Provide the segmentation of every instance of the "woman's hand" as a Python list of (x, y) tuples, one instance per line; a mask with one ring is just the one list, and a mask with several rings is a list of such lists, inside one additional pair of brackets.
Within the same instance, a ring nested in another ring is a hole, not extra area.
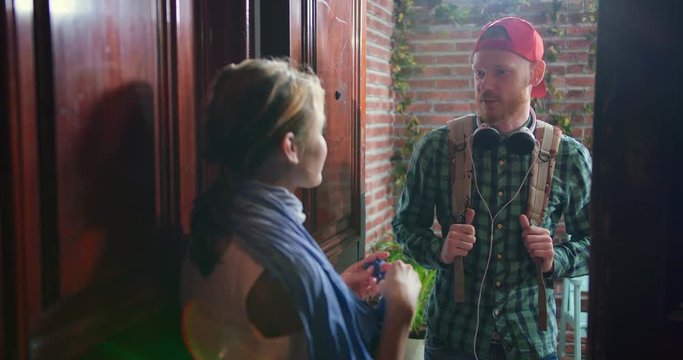
[(418, 275), (411, 265), (398, 261), (392, 263), (385, 276), (385, 280), (379, 286), (379, 292), (384, 296), (387, 306), (387, 314), (393, 311), (397, 312), (399, 316), (402, 315), (407, 316), (409, 322), (417, 308), (417, 301), (422, 285)]
[[(389, 252), (377, 252), (368, 255), (362, 260), (348, 267), (341, 275), (342, 278), (347, 285), (359, 298), (364, 299), (378, 294), (377, 283), (377, 279), (373, 276), (374, 270), (374, 264), (364, 269), (363, 266), (368, 263), (371, 263), (377, 259), (385, 260), (389, 256)], [(381, 271), (386, 271), (391, 265), (387, 263), (383, 263)]]

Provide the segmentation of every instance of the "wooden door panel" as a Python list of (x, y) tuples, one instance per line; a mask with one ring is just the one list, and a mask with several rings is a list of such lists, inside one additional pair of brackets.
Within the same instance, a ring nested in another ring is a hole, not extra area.
[[(313, 191), (310, 203), (314, 217), (312, 228), (314, 234), (333, 261), (338, 258), (350, 261), (362, 256), (363, 250), (361, 245), (360, 203), (362, 176), (362, 160), (361, 151), (363, 118), (360, 111), (363, 102), (361, 89), (365, 86), (360, 72), (362, 55), (361, 16), (363, 7), (361, 1), (315, 1), (315, 45), (312, 59), (316, 72), (321, 79), (325, 92), (327, 124), (325, 135), (328, 145), (328, 156), (323, 173), (323, 183)], [(351, 257), (343, 252), (355, 253)], [(336, 264), (342, 267), (348, 264)]]
[(15, 263), (1, 264), (4, 270), (15, 269), (11, 290), (17, 294), (10, 305), (19, 315), (4, 318), (4, 328), (17, 334), (4, 353), (21, 358), (73, 358), (112, 335), (176, 303), (175, 285), (177, 252), (182, 230), (186, 230), (191, 202), (195, 195), (197, 174), (195, 140), (196, 109), (194, 1), (188, 0), (117, 0), (102, 2), (51, 1), (15, 2), (16, 7), (3, 7), (3, 30), (9, 31), (2, 50), (10, 61), (1, 65), (13, 80), (2, 85), (3, 93), (12, 94), (7, 126), (2, 125), (4, 145), (2, 169), (3, 198), (10, 198), (12, 205), (1, 209), (3, 251), (8, 248)]
[(327, 239), (349, 228), (352, 211), (352, 194), (353, 174), (351, 170), (354, 154), (353, 148), (354, 94), (353, 65), (354, 57), (352, 44), (354, 31), (353, 26), (354, 22), (352, 7), (353, 3), (349, 1), (317, 1), (316, 18), (316, 70), (325, 89), (327, 125), (325, 134), (328, 145), (328, 155), (323, 173), (323, 183), (316, 190), (316, 225), (314, 230), (321, 239)]
[(54, 184), (48, 184), (57, 190), (55, 214), (46, 214), (57, 218), (56, 239), (59, 244), (59, 271), (50, 273), (60, 283), (59, 299), (82, 291), (90, 283), (115, 278), (131, 270), (150, 245), (155, 226), (154, 155), (155, 133), (159, 120), (154, 108), (158, 98), (159, 55), (157, 51), (157, 8), (154, 1), (120, 0), (100, 4), (90, 3), (69, 9), (54, 5), (51, 14), (51, 26), (55, 93), (54, 134), (44, 134), (54, 138), (54, 165), (46, 164), (45, 168), (54, 168)]

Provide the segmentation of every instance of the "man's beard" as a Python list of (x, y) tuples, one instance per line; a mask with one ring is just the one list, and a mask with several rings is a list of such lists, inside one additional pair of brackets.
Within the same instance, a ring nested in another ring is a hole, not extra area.
[[(525, 110), (527, 103), (531, 100), (523, 92), (513, 97), (509, 97), (504, 100), (488, 91), (484, 91), (483, 93), (477, 94), (476, 99), (479, 112), (482, 122), (486, 122), (490, 124), (494, 124), (502, 122), (514, 117)], [(494, 104), (496, 108), (491, 111), (487, 110), (485, 104), (482, 104), (482, 99), (493, 99), (497, 102)]]

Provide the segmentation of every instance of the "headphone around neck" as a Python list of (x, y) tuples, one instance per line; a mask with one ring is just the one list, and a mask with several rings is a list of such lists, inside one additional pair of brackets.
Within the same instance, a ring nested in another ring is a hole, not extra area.
[(519, 155), (526, 155), (531, 153), (535, 147), (536, 141), (533, 133), (536, 127), (536, 117), (533, 109), (530, 110), (531, 118), (530, 128), (525, 125), (509, 134), (505, 135), (500, 132), (486, 123), (482, 123), (480, 117), (475, 115), (477, 127), (472, 136), (472, 147), (479, 150), (489, 150), (494, 148), (503, 143), (505, 143), (507, 150), (512, 153)]

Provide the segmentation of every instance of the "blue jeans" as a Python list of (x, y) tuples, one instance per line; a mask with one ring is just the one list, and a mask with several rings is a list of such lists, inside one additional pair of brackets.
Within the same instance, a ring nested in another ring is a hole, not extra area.
[[(476, 360), (474, 355), (457, 350), (448, 345), (446, 342), (432, 335), (428, 332), (426, 337), (424, 359), (427, 360)], [(499, 344), (492, 344), (488, 354), (478, 354), (479, 360), (507, 360), (503, 346)], [(557, 352), (540, 359), (543, 360), (558, 360)]]

